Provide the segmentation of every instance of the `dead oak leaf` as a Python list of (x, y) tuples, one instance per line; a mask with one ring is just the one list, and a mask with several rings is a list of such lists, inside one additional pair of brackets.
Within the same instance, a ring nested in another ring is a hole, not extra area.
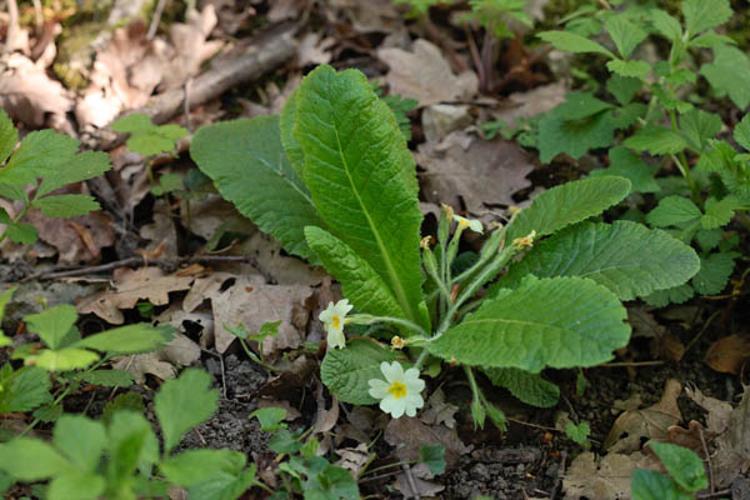
[(705, 357), (705, 361), (708, 366), (717, 372), (738, 375), (750, 356), (750, 338), (746, 336), (733, 334), (719, 339), (710, 346), (707, 351)]
[(439, 48), (426, 40), (419, 39), (414, 42), (411, 52), (398, 48), (383, 48), (378, 50), (377, 54), (379, 58), (389, 66), (390, 70), (386, 76), (386, 80), (390, 88), (390, 92), (417, 100), (422, 107), (447, 101), (466, 100), (472, 98), (478, 91), (478, 80), (474, 72), (468, 71), (459, 75), (455, 75), (446, 59), (442, 55)]
[(91, 263), (99, 260), (101, 256), (101, 249), (115, 244), (115, 235), (113, 229), (111, 216), (102, 212), (96, 212), (69, 219), (63, 219), (46, 217), (37, 210), (32, 210), (27, 214), (27, 219), (37, 230), (40, 240), (54, 247), (58, 253), (58, 263), (63, 264), (70, 264)]
[(385, 432), (385, 440), (396, 448), (396, 454), (402, 461), (418, 461), (421, 447), (428, 444), (442, 444), (445, 448), (446, 466), (450, 468), (457, 463), (459, 457), (471, 451), (459, 438), (455, 429), (449, 429), (443, 426), (431, 425), (426, 424), (416, 417), (403, 417), (398, 419), (392, 419), (387, 426)]
[(426, 143), (419, 146), (417, 157), (417, 161), (427, 171), (420, 175), (427, 202), (444, 203), (456, 207), (466, 206), (468, 211), (477, 214), (487, 211), (485, 205), (514, 205), (513, 194), (530, 186), (531, 182), (526, 177), (534, 168), (528, 155), (515, 143), (498, 139), (487, 141), (469, 135), (463, 132), (453, 132), (440, 143)]
[(65, 114), (73, 107), (73, 102), (64, 88), (60, 83), (48, 77), (45, 68), (35, 63), (22, 54), (14, 53), (9, 56), (6, 62), (6, 69), (0, 75), (0, 108), (4, 109), (10, 116), (33, 127), (42, 127), (45, 123), (45, 114), (49, 114), (64, 118)]
[(570, 465), (563, 479), (563, 488), (566, 499), (578, 499), (582, 498), (597, 499), (617, 499), (631, 498), (631, 478), (634, 471), (639, 468), (655, 468), (656, 464), (652, 459), (639, 452), (630, 454), (610, 453), (598, 460), (593, 452), (584, 452), (577, 456)]
[(741, 401), (729, 415), (726, 430), (716, 441), (716, 450), (712, 457), (715, 479), (718, 487), (727, 487), (740, 475), (750, 470), (750, 386), (745, 386)]
[[(191, 306), (199, 303), (206, 299), (210, 300), (214, 318), (215, 347), (219, 353), (224, 353), (236, 337), (226, 329), (242, 325), (250, 333), (258, 332), (266, 322), (281, 321), (277, 335), (263, 340), (262, 350), (264, 355), (271, 355), (279, 351), (299, 347), (304, 342), (306, 325), (309, 319), (309, 311), (304, 303), (315, 293), (312, 288), (302, 285), (267, 285), (257, 276), (229, 276), (225, 274), (220, 276), (196, 280), (194, 288), (202, 292), (191, 292), (185, 299)], [(228, 286), (229, 279), (234, 281)]]
[(124, 268), (117, 269), (114, 274), (114, 282), (113, 289), (101, 292), (78, 303), (77, 308), (80, 314), (92, 313), (112, 324), (122, 324), (125, 319), (120, 309), (133, 309), (140, 300), (147, 300), (154, 305), (165, 305), (169, 303), (169, 293), (189, 289), (195, 278), (176, 274), (164, 275), (163, 271), (157, 267), (143, 267), (135, 270)]
[(128, 371), (137, 383), (144, 384), (146, 375), (151, 375), (163, 380), (174, 378), (178, 372), (178, 367), (189, 366), (196, 362), (200, 359), (201, 351), (200, 347), (188, 337), (178, 333), (171, 342), (158, 351), (142, 354), (127, 356), (116, 359), (113, 364), (113, 368)]
[(604, 443), (604, 447), (611, 453), (628, 453), (637, 451), (641, 449), (642, 440), (656, 439), (663, 440), (667, 438), (667, 431), (669, 427), (678, 423), (682, 419), (677, 399), (683, 389), (681, 383), (674, 379), (669, 379), (666, 383), (662, 396), (659, 402), (645, 409), (624, 411), (615, 421)]

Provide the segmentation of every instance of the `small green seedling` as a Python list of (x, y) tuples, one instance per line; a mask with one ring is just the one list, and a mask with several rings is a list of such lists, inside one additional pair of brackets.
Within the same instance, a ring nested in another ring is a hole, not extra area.
[(314, 437), (306, 437), (307, 433), (290, 430), (284, 420), (286, 416), (286, 409), (274, 407), (267, 407), (254, 411), (249, 417), (257, 418), (263, 431), (273, 433), (267, 446), (278, 455), (277, 460), (279, 473), (284, 486), (273, 491), (265, 487), (269, 493), (273, 493), (273, 498), (290, 498), (296, 494), (301, 494), (306, 499), (315, 499), (346, 500), (359, 497), (359, 489), (356, 481), (349, 471), (329, 463), (323, 456), (319, 456), (319, 441)]
[(8, 238), (18, 244), (33, 244), (39, 237), (34, 226), (24, 221), (29, 211), (34, 208), (47, 217), (60, 218), (69, 218), (87, 214), (100, 208), (99, 204), (92, 196), (83, 194), (54, 194), (61, 188), (99, 176), (111, 168), (108, 155), (102, 152), (79, 152), (79, 141), (51, 130), (44, 130), (29, 133), (17, 147), (18, 133), (7, 114), (0, 109), (0, 197), (14, 203), (16, 209), (13, 214), (0, 207), (0, 223), (6, 226), (0, 236), (0, 241)]
[(81, 415), (64, 415), (57, 420), (50, 443), (37, 438), (18, 437), (0, 445), (0, 470), (16, 481), (27, 483), (45, 482), (45, 498), (52, 500), (66, 500), (72, 498), (97, 498), (126, 499), (152, 497), (167, 497), (169, 488), (175, 486), (186, 488), (189, 497), (211, 500), (235, 499), (256, 484), (255, 465), (247, 466), (245, 453), (223, 449), (196, 449), (177, 453), (175, 449), (187, 432), (210, 418), (217, 409), (218, 391), (211, 389), (211, 376), (202, 371), (189, 368), (179, 378), (164, 383), (154, 399), (155, 412), (163, 439), (162, 446), (151, 424), (143, 415), (127, 410), (115, 411), (106, 423), (95, 421)]
[[(157, 125), (152, 122), (150, 117), (144, 114), (134, 113), (119, 118), (112, 123), (111, 127), (115, 132), (130, 134), (125, 144), (129, 150), (139, 154), (148, 159), (147, 170), (150, 179), (155, 182), (153, 176), (151, 160), (158, 154), (168, 154), (175, 155), (178, 141), (188, 134), (187, 129), (175, 124)], [(152, 189), (152, 193), (158, 197), (171, 192), (180, 191), (185, 189), (183, 176), (176, 173), (169, 173), (160, 176), (158, 182)]]

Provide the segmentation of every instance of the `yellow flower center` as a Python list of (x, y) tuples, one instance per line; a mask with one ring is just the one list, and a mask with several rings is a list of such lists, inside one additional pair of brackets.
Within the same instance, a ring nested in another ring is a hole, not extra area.
[(405, 384), (401, 382), (397, 381), (389, 385), (388, 392), (396, 399), (401, 399), (407, 396), (407, 388)]
[(341, 328), (341, 317), (336, 314), (332, 316), (331, 323), (333, 329), (338, 330), (342, 329)]
[(458, 227), (462, 229), (465, 229), (469, 227), (470, 225), (470, 221), (467, 219), (462, 218), (458, 220)]

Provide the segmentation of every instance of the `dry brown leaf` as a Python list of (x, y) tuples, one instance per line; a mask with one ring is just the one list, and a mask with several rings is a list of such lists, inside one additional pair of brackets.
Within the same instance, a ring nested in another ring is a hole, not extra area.
[(435, 104), (442, 102), (471, 99), (478, 91), (478, 80), (474, 72), (468, 71), (456, 76), (451, 69), (449, 64), (442, 55), (439, 48), (426, 40), (419, 39), (414, 42), (411, 52), (398, 48), (381, 48), (377, 53), (379, 58), (389, 66), (390, 70), (386, 76), (386, 80), (392, 93), (415, 99), (423, 106)]
[(418, 418), (414, 417), (404, 417), (397, 419), (392, 419), (387, 426), (385, 432), (385, 440), (396, 448), (396, 454), (403, 461), (418, 461), (420, 449), (425, 444), (442, 444), (445, 448), (446, 465), (449, 468), (456, 464), (460, 456), (471, 451), (460, 439), (454, 429), (449, 429), (443, 426), (427, 425)]
[(469, 107), (465, 105), (435, 104), (424, 109), (422, 113), (422, 126), (426, 141), (432, 143), (440, 141), (451, 132), (464, 128), (472, 123), (472, 117), (469, 113)]
[(667, 430), (667, 441), (682, 447), (688, 448), (704, 457), (703, 446), (703, 442), (700, 435), (703, 433), (706, 439), (702, 424), (695, 420), (691, 420), (688, 424), (687, 429), (678, 425), (670, 426)]
[(120, 309), (133, 309), (139, 300), (147, 300), (154, 305), (165, 305), (169, 303), (169, 293), (189, 289), (195, 278), (191, 276), (171, 275), (165, 275), (158, 267), (144, 267), (136, 270), (122, 268), (115, 270), (113, 279), (114, 283), (113, 289), (102, 292), (78, 303), (77, 308), (80, 314), (92, 313), (112, 324), (122, 324), (125, 319)]
[(332, 58), (331, 48), (336, 42), (335, 38), (329, 37), (321, 39), (319, 34), (311, 32), (302, 37), (299, 43), (297, 51), (297, 67), (303, 67), (310, 65), (328, 64)]
[(430, 480), (433, 476), (424, 464), (417, 464), (409, 467), (411, 477), (404, 472), (399, 475), (394, 484), (394, 488), (402, 494), (404, 499), (437, 497), (439, 493), (445, 489), (445, 486)]
[(171, 342), (158, 351), (149, 353), (122, 357), (117, 359), (113, 364), (113, 368), (129, 371), (137, 383), (142, 384), (145, 380), (145, 376), (149, 374), (163, 380), (175, 378), (178, 367), (189, 366), (196, 362), (200, 359), (201, 349), (196, 343), (184, 335), (178, 333)]
[(339, 22), (343, 18), (348, 19), (357, 33), (370, 33), (374, 32), (391, 33), (403, 30), (403, 18), (396, 9), (394, 3), (390, 0), (327, 0), (326, 4), (339, 12), (331, 12), (328, 17), (335, 22)]
[(58, 263), (63, 264), (76, 264), (96, 262), (101, 258), (101, 249), (113, 245), (115, 241), (111, 215), (101, 212), (94, 212), (86, 215), (68, 219), (50, 218), (43, 215), (38, 210), (31, 210), (27, 216), (28, 222), (34, 225), (37, 230), (40, 240), (54, 247), (58, 252)]
[(150, 41), (146, 37), (146, 25), (138, 20), (127, 27), (114, 30), (110, 43), (97, 53), (90, 79), (90, 84), (76, 105), (75, 112), (79, 125), (106, 126), (122, 112), (144, 106), (157, 87), (168, 89), (182, 86), (188, 78), (196, 74), (203, 62), (214, 55), (222, 46), (222, 42), (206, 40), (218, 20), (212, 5), (206, 5), (202, 12), (188, 12), (188, 23), (174, 23), (170, 28), (170, 44), (159, 38)]
[(577, 499), (581, 498), (596, 499), (625, 499), (630, 498), (631, 492), (630, 486), (632, 473), (638, 468), (655, 468), (656, 464), (652, 459), (639, 452), (627, 455), (618, 453), (609, 453), (598, 461), (593, 452), (584, 452), (576, 457), (570, 465), (563, 481), (563, 487), (566, 499)]
[(172, 44), (172, 50), (168, 50), (164, 55), (168, 62), (160, 87), (167, 89), (180, 87), (191, 77), (197, 74), (202, 64), (214, 56), (224, 45), (222, 41), (211, 41), (207, 40), (218, 20), (214, 7), (208, 3), (201, 12), (193, 10), (187, 12), (187, 23), (175, 23), (170, 26), (170, 40)]
[(611, 453), (631, 453), (641, 449), (642, 439), (655, 439), (662, 440), (666, 438), (668, 428), (681, 420), (681, 413), (677, 403), (677, 399), (683, 389), (680, 382), (674, 379), (669, 379), (666, 383), (662, 396), (659, 402), (645, 409), (626, 411), (621, 414), (615, 421), (604, 443), (604, 447)]
[(713, 343), (708, 349), (705, 356), (705, 363), (714, 370), (721, 373), (739, 374), (743, 366), (750, 356), (750, 338), (742, 335), (733, 334), (722, 338)]
[(725, 401), (723, 401), (704, 395), (699, 389), (687, 387), (686, 392), (689, 398), (708, 412), (706, 417), (707, 431), (715, 435), (723, 433), (729, 424), (730, 416), (733, 410), (732, 405)]
[(73, 102), (64, 88), (60, 83), (49, 78), (43, 65), (36, 64), (24, 55), (15, 52), (7, 58), (5, 71), (0, 74), (0, 108), (4, 109), (10, 116), (32, 127), (40, 127), (45, 125), (45, 114), (52, 114), (64, 120), (66, 113), (73, 107)]
[(82, 125), (90, 124), (99, 127), (104, 127), (117, 117), (123, 110), (134, 109), (144, 105), (162, 78), (163, 70), (161, 61), (150, 49), (151, 44), (146, 38), (146, 25), (142, 22), (136, 22), (126, 27), (115, 29), (109, 44), (97, 53), (90, 79), (90, 84), (76, 105), (75, 113), (78, 123)]
[(501, 103), (502, 108), (492, 113), (492, 117), (497, 120), (501, 120), (505, 123), (512, 127), (518, 124), (519, 120), (532, 117), (549, 111), (565, 101), (565, 96), (567, 93), (567, 89), (563, 81), (543, 86), (537, 87), (529, 91), (511, 94), (505, 102)]
[(726, 430), (716, 441), (716, 450), (712, 457), (715, 478), (718, 488), (728, 487), (739, 475), (744, 474), (750, 469), (750, 386), (745, 386), (743, 395), (739, 405), (729, 414)]
[[(259, 331), (264, 323), (281, 320), (277, 336), (264, 339), (262, 349), (264, 355), (272, 355), (278, 351), (299, 347), (304, 341), (304, 330), (309, 318), (309, 311), (304, 304), (314, 293), (310, 287), (302, 285), (267, 285), (259, 276), (234, 276), (223, 274), (197, 280), (194, 287), (185, 299), (188, 309), (206, 299), (210, 299), (214, 316), (215, 332), (215, 347), (219, 353), (223, 353), (236, 338), (226, 328), (242, 324), (250, 333)], [(234, 280), (234, 283), (227, 287), (228, 280)]]
[(330, 408), (326, 408), (326, 402), (324, 394), (323, 383), (317, 383), (316, 396), (317, 408), (315, 420), (312, 427), (313, 433), (325, 433), (334, 428), (338, 420), (340, 411), (338, 402), (336, 398), (332, 397), (331, 405)]
[(374, 458), (374, 454), (369, 453), (367, 443), (361, 443), (354, 448), (346, 448), (336, 449), (335, 453), (341, 457), (335, 464), (336, 465), (348, 470), (352, 473), (354, 477), (358, 477), (365, 465), (366, 465)]
[(455, 415), (458, 411), (458, 406), (446, 402), (444, 392), (439, 388), (432, 393), (427, 402), (426, 409), (421, 413), (420, 417), (423, 422), (429, 425), (443, 425), (451, 429), (455, 428), (456, 422)]
[(439, 144), (426, 143), (419, 146), (418, 163), (427, 170), (421, 176), (426, 200), (435, 203), (445, 203), (457, 208), (465, 205), (468, 211), (477, 214), (487, 211), (485, 205), (514, 205), (513, 194), (532, 185), (526, 177), (534, 168), (528, 155), (515, 143), (498, 139), (487, 141), (471, 136), (463, 132), (454, 132)]

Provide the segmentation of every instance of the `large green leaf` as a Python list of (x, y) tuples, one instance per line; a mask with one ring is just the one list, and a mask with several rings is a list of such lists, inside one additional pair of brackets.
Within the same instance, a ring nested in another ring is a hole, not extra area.
[(311, 257), (305, 241), (303, 230), (306, 225), (325, 226), (316, 213), (309, 193), (287, 158), (282, 147), (278, 117), (265, 116), (219, 123), (201, 128), (194, 136), (191, 147), (191, 155), (203, 173), (211, 178), (222, 196), (236, 206), (239, 212), (249, 218), (263, 230), (278, 239), (287, 251), (303, 257)]
[(514, 286), (521, 282), (524, 276), (532, 274), (538, 277), (577, 276), (591, 279), (611, 290), (622, 300), (629, 300), (647, 295), (657, 290), (666, 289), (685, 283), (700, 270), (700, 260), (692, 248), (661, 230), (652, 230), (640, 224), (627, 221), (618, 221), (613, 224), (583, 222), (551, 237), (534, 248), (521, 263), (513, 266), (506, 278), (501, 281), (500, 286)]
[(750, 59), (743, 51), (731, 46), (722, 45), (714, 48), (714, 59), (712, 63), (704, 64), (701, 68), (700, 72), (709, 82), (714, 91), (720, 95), (728, 95), (735, 105), (744, 110), (750, 105)]
[(164, 446), (167, 452), (173, 449), (180, 441), (182, 437), (187, 431), (209, 419), (217, 409), (218, 391), (211, 388), (212, 380), (208, 373), (197, 369), (187, 369), (176, 379), (168, 381), (163, 384), (155, 398), (155, 411), (164, 436)]
[(332, 234), (346, 243), (372, 267), (389, 286), (408, 319), (427, 328), (429, 322), (421, 289), (422, 279), (419, 250), (421, 215), (418, 204), (415, 165), (392, 112), (376, 95), (361, 72), (349, 70), (338, 73), (329, 66), (321, 66), (307, 76), (297, 91), (295, 135), (305, 156), (304, 177), (318, 211)]
[(358, 338), (350, 341), (344, 349), (329, 350), (326, 355), (321, 366), (321, 379), (328, 388), (340, 401), (360, 405), (373, 404), (378, 401), (370, 396), (368, 381), (372, 379), (380, 379), (384, 377), (380, 369), (380, 365), (383, 361), (391, 362), (399, 358), (395, 352), (368, 338)]
[(729, 0), (684, 0), (682, 7), (682, 11), (685, 18), (686, 28), (690, 36), (694, 36), (707, 30), (723, 24), (730, 19), (733, 13)]
[(538, 373), (531, 373), (515, 368), (489, 368), (484, 370), (485, 373), (494, 385), (508, 389), (514, 396), (525, 403), (533, 406), (545, 408), (554, 407), (559, 402), (560, 391), (559, 387), (555, 384), (545, 379)]
[(129, 354), (145, 352), (155, 350), (161, 347), (172, 339), (174, 333), (172, 327), (154, 327), (148, 324), (142, 323), (116, 328), (100, 333), (89, 336), (73, 344), (78, 347), (84, 347), (102, 352), (121, 354)]
[(72, 470), (72, 467), (65, 458), (50, 445), (38, 439), (21, 437), (0, 445), (0, 469), (5, 471), (18, 480), (27, 481), (36, 481), (46, 479), (52, 476)]
[(60, 417), (55, 426), (53, 437), (53, 442), (56, 448), (66, 456), (69, 460), (83, 471), (92, 472), (96, 470), (106, 443), (106, 435), (104, 427), (101, 423), (80, 415), (67, 414)]
[(281, 142), (287, 158), (300, 179), (303, 179), (304, 161), (304, 154), (294, 135), (294, 127), (296, 120), (296, 91), (289, 96), (289, 97), (281, 113), (279, 125), (280, 126)]
[(305, 231), (308, 244), (329, 272), (341, 283), (345, 297), (362, 312), (380, 316), (404, 317), (404, 313), (387, 285), (365, 260), (360, 257), (345, 243), (324, 230), (316, 227), (307, 227)]
[(618, 203), (630, 193), (631, 183), (623, 177), (599, 176), (571, 182), (555, 187), (541, 194), (534, 199), (532, 205), (519, 213), (509, 227), (507, 241), (529, 234), (532, 230), (536, 232), (537, 237), (551, 234), (565, 227), (601, 213), (608, 208)]
[(615, 295), (606, 288), (588, 279), (573, 277), (559, 277), (540, 279), (527, 279), (515, 290), (504, 289), (494, 298), (485, 301), (480, 308), (427, 346), (437, 356), (471, 366), (494, 367), (513, 367), (536, 373), (546, 366), (561, 368), (593, 366), (612, 359), (612, 351), (627, 345), (631, 329), (624, 321), (627, 315), (625, 309)]

